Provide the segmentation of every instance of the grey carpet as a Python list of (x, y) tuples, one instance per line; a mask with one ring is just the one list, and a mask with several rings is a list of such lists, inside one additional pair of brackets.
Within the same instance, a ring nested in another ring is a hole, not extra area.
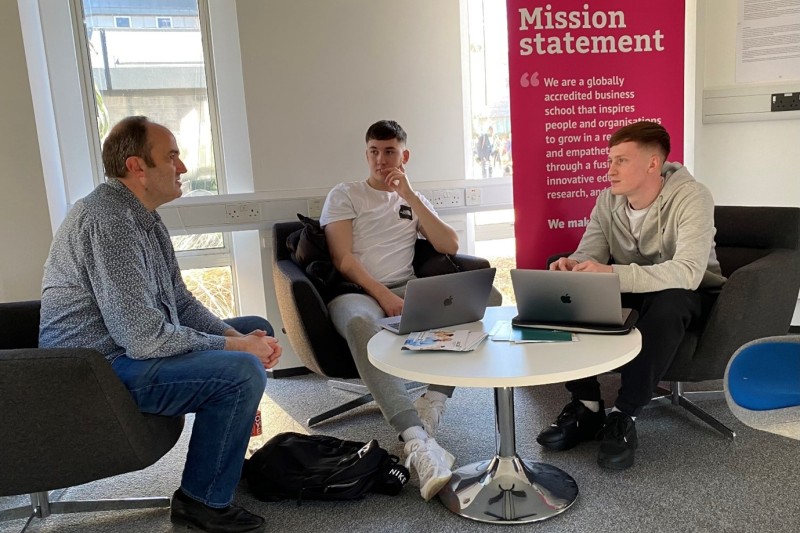
[[(705, 400), (699, 404), (739, 433), (732, 443), (681, 409), (667, 405), (648, 408), (637, 421), (640, 444), (633, 469), (615, 474), (601, 470), (595, 463), (597, 445), (591, 442), (564, 453), (545, 453), (535, 442), (535, 434), (552, 420), (569, 397), (561, 385), (516, 389), (517, 449), (522, 458), (550, 463), (567, 471), (576, 479), (580, 492), (577, 502), (563, 514), (549, 520), (525, 526), (490, 525), (466, 520), (447, 511), (438, 501), (423, 502), (414, 478), (398, 497), (371, 495), (357, 502), (304, 502), (299, 508), (294, 502), (264, 503), (251, 498), (242, 484), (236, 497), (239, 504), (266, 517), (270, 531), (363, 532), (383, 531), (414, 532), (498, 531), (509, 527), (542, 532), (636, 532), (665, 531), (688, 532), (797, 532), (800, 527), (800, 442), (751, 429), (738, 422), (729, 412), (724, 400)], [(457, 388), (437, 441), (457, 456), (457, 466), (491, 457), (495, 446), (492, 390)], [(352, 393), (328, 389), (323, 378), (311, 375), (269, 381), (262, 409), (266, 435), (286, 431), (309, 431), (304, 425), (305, 418), (353, 397)], [(178, 485), (189, 432), (190, 423), (177, 447), (159, 462), (146, 470), (54, 492), (61, 500), (109, 497), (170, 495)], [(35, 521), (27, 531), (77, 533), (173, 531), (166, 509), (53, 516)], [(375, 439), (398, 456), (403, 449), (373, 403), (319, 426), (312, 431), (355, 440)], [(618, 378), (612, 375), (602, 377), (605, 398), (613, 400)], [(0, 498), (0, 510), (25, 502), (27, 497)], [(19, 531), (24, 520), (0, 524), (0, 533)]]

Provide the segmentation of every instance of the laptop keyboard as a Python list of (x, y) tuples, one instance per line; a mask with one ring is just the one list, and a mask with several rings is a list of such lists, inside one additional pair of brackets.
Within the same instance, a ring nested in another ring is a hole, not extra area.
[(386, 325), (389, 327), (396, 329), (398, 329), (400, 325), (400, 321), (398, 320), (399, 321), (388, 322)]

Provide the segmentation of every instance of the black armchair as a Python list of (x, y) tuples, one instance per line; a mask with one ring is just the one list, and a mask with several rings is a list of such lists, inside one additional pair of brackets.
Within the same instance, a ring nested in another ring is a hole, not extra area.
[[(754, 339), (777, 335), (784, 335), (788, 332), (800, 289), (800, 208), (776, 207), (715, 206), (716, 252), (723, 274), (729, 279), (717, 293), (714, 303), (703, 314), (703, 320), (690, 326), (663, 380), (671, 383), (669, 389), (659, 387), (657, 392), (664, 395), (653, 399), (682, 406), (728, 438), (735, 438), (735, 433), (689, 399), (694, 394), (705, 396), (706, 392), (693, 393), (684, 391), (684, 383), (722, 379), (729, 360), (739, 347)], [(558, 257), (548, 259), (548, 264)]]
[(86, 349), (38, 349), (38, 335), (40, 302), (0, 303), (0, 451), (0, 496), (30, 494), (31, 505), (0, 511), (0, 522), (20, 518), (46, 517), (51, 514), (160, 507), (170, 507), (169, 497), (82, 501), (49, 501), (49, 491), (142, 469), (154, 463), (173, 447), (182, 432), (183, 417), (166, 417), (141, 413), (127, 390), (100, 353)]
[[(318, 290), (301, 267), (292, 260), (291, 252), (287, 245), (287, 237), (304, 226), (301, 222), (284, 222), (273, 225), (273, 277), (278, 304), (286, 335), (292, 348), (306, 368), (319, 375), (335, 378), (359, 378), (358, 373), (346, 342), (335, 329), (330, 319), (326, 304)], [(414, 262), (415, 275), (423, 277), (462, 270), (472, 270), (491, 267), (487, 260), (467, 255), (445, 256), (434, 251), (428, 242), (418, 239)], [(364, 394), (358, 398), (316, 416), (309, 418), (307, 422), (310, 427), (372, 401), (371, 394)], [(361, 388), (354, 389), (345, 385), (349, 389), (364, 392)], [(410, 383), (410, 387), (420, 384)]]

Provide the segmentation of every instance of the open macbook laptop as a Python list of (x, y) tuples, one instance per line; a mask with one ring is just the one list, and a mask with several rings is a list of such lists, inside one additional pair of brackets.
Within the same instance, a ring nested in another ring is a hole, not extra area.
[(376, 321), (380, 326), (397, 334), (403, 334), (476, 321), (484, 316), (496, 271), (495, 267), (414, 279), (407, 283), (402, 314), (398, 317), (389, 317)]
[(511, 278), (519, 315), (511, 321), (514, 326), (532, 327), (594, 333), (627, 333), (635, 323), (638, 314), (621, 307), (621, 301), (619, 277), (614, 273), (598, 273), (511, 269)]

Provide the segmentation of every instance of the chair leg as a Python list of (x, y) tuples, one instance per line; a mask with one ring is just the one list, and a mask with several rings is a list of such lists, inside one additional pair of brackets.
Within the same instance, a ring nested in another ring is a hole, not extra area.
[(653, 398), (651, 402), (662, 403), (668, 400), (671, 404), (681, 406), (730, 440), (735, 439), (736, 433), (703, 409), (689, 399), (690, 395), (705, 397), (719, 394), (719, 391), (685, 392), (683, 389), (683, 382), (678, 382), (672, 381), (670, 384), (671, 389), (666, 389), (658, 385), (657, 392), (663, 395)]
[(53, 514), (61, 514), (87, 512), (143, 509), (156, 508), (170, 508), (170, 497), (152, 497), (91, 500), (57, 501), (51, 502), (48, 492), (30, 493), (30, 504), (0, 511), (0, 522), (19, 519), (29, 517), (20, 533), (26, 530), (34, 518), (45, 518)]
[(355, 399), (340, 405), (332, 409), (311, 417), (307, 421), (307, 427), (313, 427), (320, 423), (328, 420), (340, 414), (345, 413), (374, 400), (372, 394), (365, 394)]
[(363, 395), (369, 393), (367, 386), (361, 383), (357, 383), (348, 381), (329, 379), (327, 383), (329, 387), (355, 393)]
[[(310, 428), (341, 414), (345, 413), (358, 407), (366, 404), (374, 400), (372, 393), (367, 393), (327, 411), (311, 417), (307, 421), (307, 426)], [(336, 380), (328, 380), (329, 386), (358, 393), (363, 390), (367, 390), (365, 385)], [(427, 385), (419, 382), (410, 381), (405, 383), (406, 391), (413, 392), (427, 387)]]

